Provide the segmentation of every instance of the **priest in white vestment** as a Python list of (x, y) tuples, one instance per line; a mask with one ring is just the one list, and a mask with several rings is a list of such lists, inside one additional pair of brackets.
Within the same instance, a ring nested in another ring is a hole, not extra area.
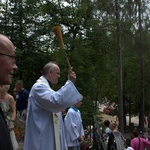
[[(70, 106), (82, 100), (82, 96), (78, 91), (75, 86), (74, 83), (76, 80), (76, 76), (75, 72), (71, 68), (68, 74), (68, 80), (62, 88), (57, 91), (52, 90), (51, 87), (51, 83), (56, 85), (60, 76), (60, 70), (57, 64), (53, 62), (50, 62), (44, 66), (42, 74), (43, 74), (37, 81), (33, 86), (30, 92), (29, 96), (27, 112), (27, 116), (25, 134), (24, 146), (24, 150), (67, 150), (64, 128), (61, 111)], [(58, 139), (57, 133), (58, 131), (59, 137)], [(55, 121), (54, 119), (55, 116)]]

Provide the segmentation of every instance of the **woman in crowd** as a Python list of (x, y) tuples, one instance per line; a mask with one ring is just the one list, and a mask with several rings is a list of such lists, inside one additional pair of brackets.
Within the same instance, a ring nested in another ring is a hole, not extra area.
[(138, 130), (134, 129), (131, 134), (132, 139), (130, 143), (131, 147), (135, 150), (144, 150), (146, 148), (150, 148), (150, 142), (149, 142), (143, 138), (139, 137), (139, 133)]
[(8, 85), (1, 85), (0, 88), (0, 104), (4, 114), (5, 118), (7, 122), (8, 128), (10, 132), (10, 135), (13, 147), (14, 150), (17, 150), (18, 146), (18, 143), (17, 143), (14, 131), (14, 124), (16, 117), (16, 111), (15, 102), (13, 96), (11, 96), (11, 95), (7, 93), (9, 89), (10, 86)]
[(121, 132), (118, 131), (118, 125), (115, 123), (111, 123), (109, 126), (109, 127), (112, 131), (109, 136), (107, 148), (107, 150), (117, 150), (115, 149), (120, 150), (124, 150), (125, 146), (126, 139), (125, 139), (121, 133)]

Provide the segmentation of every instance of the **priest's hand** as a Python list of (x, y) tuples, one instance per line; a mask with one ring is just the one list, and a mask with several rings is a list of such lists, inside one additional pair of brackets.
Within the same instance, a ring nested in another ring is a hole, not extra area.
[(84, 136), (79, 136), (78, 139), (79, 142), (82, 142), (84, 140), (83, 137)]
[(71, 69), (69, 71), (68, 76), (68, 80), (71, 80), (74, 84), (76, 80), (76, 75), (74, 71), (73, 72), (73, 67), (71, 67)]

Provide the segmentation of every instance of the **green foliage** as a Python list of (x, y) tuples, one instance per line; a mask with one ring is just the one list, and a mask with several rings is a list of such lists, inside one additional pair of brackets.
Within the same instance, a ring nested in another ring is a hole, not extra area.
[[(76, 86), (84, 97), (84, 103), (82, 111), (85, 117), (92, 113), (97, 113), (93, 109), (93, 101), (104, 98), (106, 96), (113, 101), (118, 102), (118, 66), (116, 34), (116, 25), (114, 1), (85, 0), (77, 1), (78, 0), (72, 1), (68, 0), (63, 2), (61, 1), (54, 1), (50, 0), (48, 1), (34, 0), (30, 1), (10, 0), (9, 1), (0, 3), (1, 8), (0, 11), (0, 32), (5, 34), (10, 37), (16, 47), (17, 55), (17, 64), (19, 68), (12, 85), (12, 87), (17, 79), (23, 79), (26, 87), (30, 89), (35, 81), (38, 79), (41, 74), (41, 70), (46, 63), (50, 61), (57, 61), (61, 69), (61, 76), (59, 84), (52, 87), (57, 90), (64, 84), (67, 79), (68, 66), (67, 66), (65, 57), (63, 53), (59, 48), (59, 44), (52, 31), (52, 27), (61, 24), (64, 42), (67, 48), (66, 52), (77, 75)], [(120, 1), (119, 12), (120, 10), (121, 42), (122, 55), (123, 77), (123, 90), (126, 103), (133, 103), (133, 114), (139, 114), (139, 106), (141, 97), (140, 80), (140, 63), (139, 32), (138, 28), (137, 5), (136, 1)], [(144, 76), (145, 98), (145, 107), (146, 112), (150, 106), (149, 98), (150, 94), (149, 86), (150, 64), (149, 59), (150, 55), (149, 51), (150, 43), (149, 44), (150, 35), (148, 31), (149, 26), (148, 19), (147, 6), (146, 1), (143, 1), (142, 9), (143, 15), (143, 23), (142, 32), (144, 55)]]

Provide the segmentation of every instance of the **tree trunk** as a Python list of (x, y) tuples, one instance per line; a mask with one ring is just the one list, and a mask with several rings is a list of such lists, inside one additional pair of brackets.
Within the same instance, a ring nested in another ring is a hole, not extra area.
[(140, 107), (139, 122), (139, 124), (140, 130), (144, 132), (144, 114), (145, 110), (144, 105), (145, 105), (144, 100), (144, 74), (143, 76), (144, 71), (142, 70), (144, 70), (143, 61), (143, 49), (142, 34), (142, 27), (141, 23), (142, 25), (141, 12), (141, 0), (139, 0), (138, 3), (139, 20), (139, 42), (140, 46), (139, 44), (140, 52), (140, 58), (141, 74), (141, 100), (140, 105), (141, 103)]
[(119, 100), (118, 98), (119, 103), (118, 101), (119, 107), (119, 130), (123, 135), (124, 133), (124, 119), (123, 115), (124, 117), (123, 113), (124, 115), (123, 110), (123, 90), (122, 86), (123, 88), (122, 81), (122, 54), (120, 40), (120, 21), (118, 7), (118, 0), (115, 0), (116, 14), (116, 18), (117, 34), (117, 42), (118, 58), (118, 88)]

